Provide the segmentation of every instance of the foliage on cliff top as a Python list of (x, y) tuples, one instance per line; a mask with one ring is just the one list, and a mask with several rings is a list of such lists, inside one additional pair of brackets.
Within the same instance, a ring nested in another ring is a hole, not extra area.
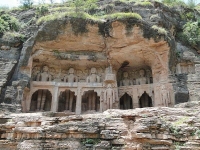
[(90, 15), (89, 14), (84, 12), (80, 13), (70, 12), (55, 12), (55, 13), (44, 16), (43, 16), (37, 20), (37, 23), (38, 25), (43, 23), (46, 22), (55, 20), (65, 18), (65, 17), (80, 18), (90, 20), (97, 22), (102, 22), (102, 20)]
[(106, 19), (122, 19), (131, 18), (142, 19), (142, 17), (137, 13), (132, 13), (118, 12), (119, 13), (115, 13), (102, 16), (101, 18)]
[(12, 16), (7, 14), (2, 14), (4, 15), (0, 15), (0, 33), (3, 33), (10, 30), (11, 31), (18, 31), (20, 27), (20, 23), (19, 22), (16, 18)]

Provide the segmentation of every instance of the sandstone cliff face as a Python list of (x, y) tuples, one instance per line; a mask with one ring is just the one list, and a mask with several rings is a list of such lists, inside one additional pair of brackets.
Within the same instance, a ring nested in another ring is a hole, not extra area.
[[(96, 22), (79, 18), (75, 18), (67, 17), (47, 22), (39, 26), (31, 19), (35, 14), (35, 9), (19, 12), (15, 12), (22, 22), (31, 22), (30, 26), (22, 32), (26, 35), (27, 40), (22, 45), (21, 41), (13, 41), (9, 43), (0, 39), (0, 109), (2, 114), (0, 120), (0, 145), (2, 150), (17, 149), (23, 150), (28, 149), (68, 149), (72, 150), (93, 149), (99, 150), (108, 149), (124, 149), (137, 150), (144, 149), (165, 150), (180, 149), (195, 150), (200, 148), (200, 129), (199, 102), (185, 104), (185, 107), (197, 106), (192, 108), (169, 108), (165, 107), (136, 109), (132, 110), (108, 110), (103, 113), (67, 116), (66, 112), (58, 113), (46, 112), (42, 113), (10, 114), (7, 112), (13, 112), (17, 113), (22, 111), (22, 102), (26, 98), (24, 93), (30, 93), (30, 85), (32, 80), (33, 68), (38, 65), (48, 64), (53, 66), (55, 74), (62, 76), (61, 70), (71, 66), (78, 66), (83, 67), (86, 63), (88, 68), (92, 66), (100, 66), (105, 68), (110, 63), (116, 72), (122, 67), (127, 66), (133, 66), (137, 68), (150, 67), (154, 78), (154, 83), (159, 85), (152, 93), (160, 91), (160, 85), (167, 83), (170, 84), (171, 98), (173, 101), (171, 105), (188, 101), (198, 101), (200, 97), (199, 89), (200, 61), (197, 51), (189, 46), (184, 44), (175, 34), (180, 32), (186, 20), (182, 19), (179, 12), (186, 11), (183, 7), (179, 10), (171, 9), (155, 1), (152, 6), (146, 7), (142, 6), (128, 5), (121, 2), (115, 2), (113, 10), (117, 12), (136, 12), (142, 16), (143, 20), (138, 20), (134, 18), (122, 19), (109, 19), (104, 22)], [(151, 28), (154, 24), (166, 29), (166, 34), (161, 33), (156, 29)], [(159, 94), (154, 98), (160, 101)], [(108, 5), (110, 1), (103, 2), (99, 2)], [(194, 12), (198, 16), (198, 12)]]
[[(141, 68), (144, 63), (153, 68), (156, 78), (170, 79), (173, 84), (175, 103), (184, 102), (190, 100), (195, 100), (199, 95), (195, 89), (198, 88), (197, 75), (192, 75), (188, 77), (186, 72), (180, 67), (178, 72), (177, 69), (177, 63), (180, 66), (189, 66), (190, 64), (194, 67), (199, 61), (197, 52), (188, 47), (182, 45), (178, 40), (176, 33), (180, 32), (186, 20), (182, 19), (180, 12), (185, 12), (190, 11), (198, 16), (198, 12), (192, 12), (192, 10), (186, 10), (183, 8), (171, 9), (158, 2), (153, 2), (152, 5), (147, 7), (138, 5), (137, 6), (132, 3), (129, 5), (121, 2), (115, 1), (112, 7), (113, 12), (135, 12), (141, 15), (143, 19), (142, 21), (131, 19), (114, 20), (110, 19), (103, 23), (96, 23), (92, 21), (88, 21), (83, 19), (72, 18), (68, 17), (45, 23), (39, 26), (35, 25), (35, 19), (31, 19), (36, 15), (36, 10), (32, 9), (27, 11), (16, 11), (14, 12), (19, 20), (25, 23), (29, 22), (29, 27), (20, 32), (25, 34), (28, 40), (21, 46), (20, 41), (12, 41), (8, 42), (1, 40), (1, 46), (2, 70), (1, 72), (2, 76), (0, 88), (1, 88), (1, 102), (16, 104), (17, 92), (17, 87), (21, 85), (22, 89), (29, 86), (31, 73), (32, 61), (34, 62), (41, 61), (41, 63), (48, 63), (56, 66), (60, 64), (56, 64), (55, 51), (61, 54), (66, 53), (80, 54), (81, 53), (87, 54), (93, 62), (93, 66), (99, 64), (99, 60), (106, 60), (103, 65), (107, 65), (106, 59), (109, 59), (115, 68), (119, 68), (124, 62), (132, 57), (128, 65), (135, 65)], [(154, 24), (164, 28), (168, 31), (166, 35), (162, 34), (158, 31), (151, 28)], [(103, 5), (105, 10), (109, 6), (110, 1), (100, 1), (98, 5)], [(159, 68), (163, 68), (163, 73), (158, 72)], [(66, 65), (63, 61), (60, 60), (61, 65)], [(99, 58), (94, 58), (94, 54), (99, 56)], [(73, 62), (69, 62), (73, 65), (77, 64)], [(12, 97), (5, 93), (11, 93)], [(162, 54), (161, 58), (157, 57)], [(11, 63), (10, 67), (6, 67)], [(155, 51), (159, 52), (156, 55)]]
[[(199, 103), (195, 102), (182, 105), (176, 108), (169, 108), (165, 107), (155, 108), (146, 108), (130, 110), (108, 110), (103, 113), (80, 115), (65, 116), (65, 113), (44, 113), (12, 114), (4, 116), (2, 115), (0, 119), (1, 122), (0, 127), (0, 137), (1, 135), (0, 145), (2, 150), (9, 150), (13, 149), (24, 150), (30, 150), (39, 149), (43, 150), (52, 149), (62, 149), (77, 150), (90, 149), (103, 150), (107, 149), (134, 150), (146, 150), (150, 149), (155, 150), (196, 150), (200, 149), (200, 120)], [(180, 108), (185, 107), (187, 108)]]

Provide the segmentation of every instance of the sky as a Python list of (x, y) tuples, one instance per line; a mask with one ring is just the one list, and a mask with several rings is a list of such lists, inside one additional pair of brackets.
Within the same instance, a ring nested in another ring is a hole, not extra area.
[[(0, 6), (6, 6), (11, 8), (12, 7), (16, 7), (20, 5), (20, 0), (0, 0)], [(34, 0), (35, 3), (37, 3), (42, 1), (44, 0)], [(62, 0), (54, 0), (54, 2), (62, 2)], [(200, 0), (196, 0), (196, 3), (199, 4), (200, 2)], [(49, 2), (51, 1), (49, 0), (45, 0), (43, 1)], [(183, 0), (186, 2), (187, 2), (187, 0)]]

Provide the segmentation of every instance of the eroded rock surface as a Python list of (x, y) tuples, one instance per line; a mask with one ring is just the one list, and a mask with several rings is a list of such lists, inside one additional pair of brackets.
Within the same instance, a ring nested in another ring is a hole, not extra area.
[[(41, 113), (11, 114), (8, 116), (1, 115), (0, 134), (1, 138), (0, 143), (1, 149), (7, 150), (10, 149), (28, 150), (41, 149), (66, 149), (75, 150), (92, 149), (103, 150), (107, 149), (142, 150), (150, 149), (155, 150), (171, 150), (175, 149), (188, 150), (196, 150), (200, 149), (200, 104), (196, 102), (195, 107), (189, 108), (169, 108), (165, 107), (151, 108), (139, 108), (132, 110), (113, 110), (115, 109), (108, 110), (103, 113), (90, 114), (84, 115), (59, 116), (59, 114), (49, 112)], [(188, 102), (183, 105), (190, 105)]]

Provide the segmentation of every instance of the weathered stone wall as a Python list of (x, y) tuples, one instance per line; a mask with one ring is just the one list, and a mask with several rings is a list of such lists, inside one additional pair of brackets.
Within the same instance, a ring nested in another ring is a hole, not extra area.
[(177, 149), (198, 150), (200, 147), (200, 122), (199, 117), (200, 112), (199, 109), (200, 105), (197, 101), (196, 103), (187, 103), (178, 107), (188, 107), (186, 108), (169, 108), (165, 107), (155, 108), (147, 108), (131, 110), (109, 110), (102, 113), (83, 115), (79, 115), (65, 116), (65, 113), (54, 113), (48, 112), (44, 113), (20, 114), (12, 114), (5, 116), (2, 115), (0, 121), (0, 145), (2, 150), (15, 149), (21, 150), (48, 149), (62, 149), (77, 150), (90, 149), (103, 150), (107, 149), (142, 150), (152, 149), (159, 150), (170, 150)]

